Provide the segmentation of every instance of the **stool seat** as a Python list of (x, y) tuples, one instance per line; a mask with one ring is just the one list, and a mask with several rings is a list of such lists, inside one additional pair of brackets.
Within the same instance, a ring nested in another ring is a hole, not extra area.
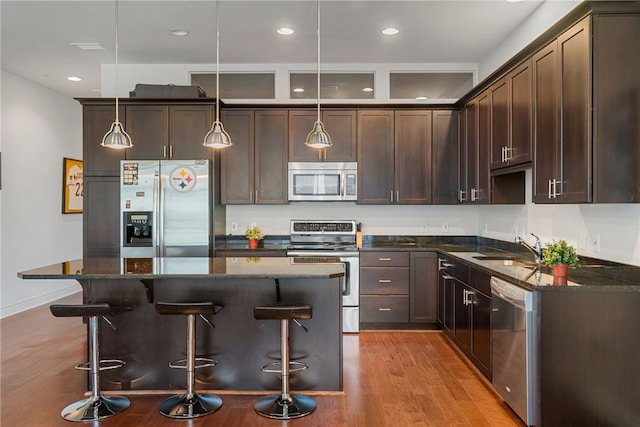
[(209, 315), (218, 313), (221, 310), (222, 306), (217, 306), (212, 302), (182, 303), (176, 303), (156, 302), (156, 308), (157, 312), (162, 315)]
[(312, 307), (308, 305), (292, 306), (274, 305), (272, 306), (258, 306), (254, 307), (254, 318), (258, 320), (282, 320), (305, 319), (312, 319)]
[(100, 391), (100, 371), (107, 369), (115, 369), (124, 365), (125, 361), (114, 359), (101, 360), (99, 349), (99, 333), (98, 322), (101, 317), (115, 330), (115, 326), (104, 316), (117, 314), (131, 309), (130, 307), (122, 306), (111, 307), (107, 302), (98, 304), (72, 305), (52, 304), (49, 309), (54, 317), (89, 317), (89, 362), (76, 365), (77, 369), (90, 371), (91, 396), (73, 403), (64, 408), (61, 413), (62, 417), (69, 421), (89, 422), (96, 421), (118, 414), (130, 406), (130, 402), (126, 397), (116, 396), (103, 396)]
[[(281, 387), (280, 394), (275, 394), (264, 397), (255, 403), (254, 408), (257, 413), (265, 417), (282, 420), (287, 420), (306, 416), (316, 409), (316, 402), (311, 398), (305, 395), (289, 393), (289, 381), (290, 373), (307, 369), (309, 365), (299, 362), (291, 362), (289, 355), (289, 322), (293, 321), (307, 331), (305, 327), (298, 323), (297, 319), (312, 319), (312, 309), (310, 305), (285, 305), (278, 304), (269, 306), (254, 306), (254, 318), (258, 320), (280, 320), (280, 339), (281, 361), (269, 363), (261, 368), (265, 372), (279, 373), (281, 377)], [(275, 369), (278, 365), (281, 369)]]
[(186, 369), (187, 390), (185, 394), (171, 397), (164, 400), (159, 406), (159, 412), (166, 417), (181, 419), (190, 419), (203, 416), (211, 413), (222, 407), (222, 399), (216, 395), (199, 393), (195, 393), (195, 369), (214, 366), (218, 363), (212, 359), (196, 357), (196, 333), (195, 328), (196, 316), (201, 317), (208, 325), (213, 326), (204, 315), (214, 315), (223, 308), (211, 302), (186, 302), (178, 303), (156, 302), (156, 311), (161, 315), (182, 315), (187, 316), (187, 358), (169, 363), (169, 367)]

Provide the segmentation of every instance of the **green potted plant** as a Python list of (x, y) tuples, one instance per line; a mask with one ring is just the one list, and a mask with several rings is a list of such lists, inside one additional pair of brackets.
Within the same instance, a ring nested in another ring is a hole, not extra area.
[(263, 240), (264, 236), (261, 230), (258, 226), (254, 226), (247, 229), (245, 235), (248, 240), (249, 238), (249, 247), (253, 249), (257, 247), (258, 241), (259, 240)]
[(548, 244), (542, 251), (542, 264), (546, 265), (552, 268), (553, 270), (554, 277), (566, 277), (568, 267), (575, 268), (580, 267), (579, 259), (575, 249), (573, 246), (567, 244), (566, 240), (560, 240)]

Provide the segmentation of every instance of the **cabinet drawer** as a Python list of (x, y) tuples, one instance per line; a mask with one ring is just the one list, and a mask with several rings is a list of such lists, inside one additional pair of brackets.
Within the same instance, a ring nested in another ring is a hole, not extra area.
[(409, 295), (409, 267), (390, 267), (386, 268), (372, 267), (365, 267), (360, 269), (360, 290), (361, 294), (397, 294)]
[(409, 322), (409, 300), (408, 296), (388, 296), (366, 295), (360, 297), (360, 322)]
[(409, 267), (410, 252), (360, 252), (360, 266), (373, 267), (385, 267), (389, 266), (396, 267)]

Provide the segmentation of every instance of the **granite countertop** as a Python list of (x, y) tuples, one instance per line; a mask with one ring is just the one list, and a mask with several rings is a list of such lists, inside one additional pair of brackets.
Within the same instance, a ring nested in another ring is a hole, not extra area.
[(100, 279), (169, 279), (173, 278), (212, 279), (253, 279), (274, 278), (289, 279), (331, 278), (344, 276), (344, 269), (342, 263), (326, 263), (322, 264), (298, 262), (293, 258), (271, 257), (238, 257), (204, 258), (195, 257), (185, 258), (92, 258), (67, 261), (17, 273), (19, 278), (26, 279), (73, 279), (77, 280)]

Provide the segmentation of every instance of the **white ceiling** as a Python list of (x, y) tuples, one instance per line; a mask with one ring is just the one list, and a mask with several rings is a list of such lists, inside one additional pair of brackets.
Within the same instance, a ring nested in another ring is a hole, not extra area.
[[(544, 0), (528, 0), (512, 3), (505, 0), (394, 0), (321, 0), (322, 63), (478, 63), (527, 18)], [(113, 64), (115, 56), (115, 0), (53, 1), (1, 0), (1, 67), (71, 97), (100, 97), (100, 64)], [(119, 64), (215, 64), (215, 0), (158, 1), (154, 0), (119, 0)], [(220, 64), (316, 63), (316, 0), (255, 1), (223, 0), (220, 4)], [(69, 43), (99, 43), (106, 48), (100, 51), (82, 51)], [(400, 28), (399, 36), (382, 36), (380, 30), (388, 26)], [(275, 29), (282, 26), (294, 28), (295, 34), (287, 37), (276, 34)], [(172, 29), (185, 29), (191, 33), (179, 38), (170, 34)], [(82, 76), (83, 82), (73, 83), (65, 80), (68, 75)]]

